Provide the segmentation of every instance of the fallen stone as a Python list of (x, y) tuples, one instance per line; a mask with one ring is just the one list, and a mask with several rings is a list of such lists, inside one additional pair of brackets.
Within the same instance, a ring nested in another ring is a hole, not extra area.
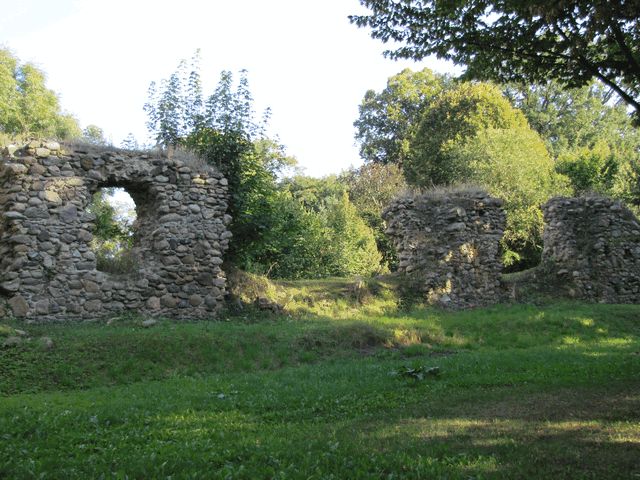
[(21, 344), (22, 344), (23, 340), (21, 337), (17, 336), (8, 336), (3, 342), (3, 347), (4, 347), (8, 348), (17, 346)]
[(53, 349), (55, 345), (53, 341), (50, 337), (44, 336), (39, 339), (39, 343), (42, 349), (46, 350), (48, 351)]

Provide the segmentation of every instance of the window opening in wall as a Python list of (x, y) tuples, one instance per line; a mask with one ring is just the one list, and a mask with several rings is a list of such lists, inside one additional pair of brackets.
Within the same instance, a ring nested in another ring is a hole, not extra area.
[(138, 266), (134, 251), (135, 227), (137, 215), (135, 202), (131, 196), (123, 187), (105, 187), (98, 190), (93, 196), (92, 201), (88, 208), (89, 212), (95, 215), (95, 228), (90, 246), (96, 256), (97, 270), (115, 274), (130, 274), (135, 272)]

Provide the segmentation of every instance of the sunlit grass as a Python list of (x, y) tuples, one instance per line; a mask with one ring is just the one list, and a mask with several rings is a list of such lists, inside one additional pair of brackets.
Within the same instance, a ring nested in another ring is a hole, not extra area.
[[(390, 307), (395, 300), (371, 297), (359, 309), (359, 299), (344, 296), (346, 281), (333, 278), (323, 293), (320, 280), (300, 284), (292, 302), (307, 309), (275, 315), (248, 309), (216, 321), (176, 322), (161, 319), (153, 328), (142, 328), (142, 318), (133, 316), (86, 324), (26, 325), (8, 319), (0, 332), (23, 328), (33, 339), (18, 346), (0, 349), (0, 478), (276, 478), (281, 479), (468, 478), (633, 478), (640, 473), (640, 307), (568, 304), (499, 306), (471, 311), (447, 312), (435, 309)], [(420, 381), (391, 374), (399, 369), (418, 366), (439, 367), (440, 375)], [(45, 334), (54, 340), (53, 350), (39, 348), (35, 339)], [(380, 314), (367, 314), (366, 304), (379, 307)]]

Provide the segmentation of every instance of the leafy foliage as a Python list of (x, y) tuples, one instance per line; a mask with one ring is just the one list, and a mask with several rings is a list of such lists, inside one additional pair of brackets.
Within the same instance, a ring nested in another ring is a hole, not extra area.
[(132, 250), (134, 241), (133, 222), (136, 214), (129, 212), (123, 216), (118, 214), (110, 199), (115, 194), (115, 189), (109, 188), (102, 188), (95, 193), (88, 207), (87, 211), (95, 216), (93, 235), (94, 237), (91, 243), (91, 247), (96, 256), (98, 270), (113, 273), (132, 273), (136, 266), (137, 262)]
[(556, 169), (569, 178), (575, 194), (579, 195), (591, 192), (606, 194), (611, 191), (619, 169), (618, 160), (607, 145), (603, 143), (598, 143), (592, 148), (584, 147), (568, 151), (558, 156)]
[(599, 82), (593, 82), (579, 89), (565, 89), (556, 82), (551, 81), (540, 85), (510, 85), (504, 88), (506, 95), (527, 117), (532, 127), (544, 138), (550, 152), (556, 161), (556, 170), (569, 178), (574, 194), (580, 195), (589, 192), (595, 192), (620, 198), (632, 205), (640, 205), (640, 198), (637, 194), (638, 178), (637, 172), (640, 161), (640, 130), (634, 126), (629, 118), (624, 104), (611, 103), (612, 92)]
[(104, 135), (104, 132), (102, 128), (93, 124), (89, 125), (83, 129), (82, 134), (81, 141), (94, 145), (107, 145), (108, 143)]
[(640, 114), (640, 38), (639, 11), (637, 1), (613, 1), (603, 0), (550, 2), (538, 0), (525, 2), (473, 0), (446, 2), (430, 0), (360, 0), (361, 4), (370, 9), (370, 15), (351, 16), (351, 21), (361, 27), (371, 27), (371, 36), (386, 42), (400, 42), (399, 49), (385, 52), (391, 57), (420, 59), (432, 54), (466, 66), (465, 76), (469, 78), (542, 83), (551, 77), (570, 87), (582, 87), (595, 77), (614, 91)]
[[(329, 276), (369, 275), (380, 268), (380, 255), (377, 250), (373, 232), (360, 217), (345, 192), (338, 196), (330, 195), (317, 199), (312, 203), (305, 203), (302, 197), (296, 198), (292, 192), (302, 193), (290, 179), (285, 189), (280, 189), (262, 204), (263, 208), (260, 224), (260, 235), (255, 235), (238, 254), (236, 262), (243, 268), (249, 271), (266, 274), (275, 278), (309, 278)], [(319, 183), (323, 180), (310, 179), (311, 182)]]
[(62, 112), (56, 94), (45, 86), (46, 79), (45, 74), (31, 63), (22, 64), (8, 49), (0, 49), (0, 132), (12, 136), (33, 136), (54, 137), (60, 139), (76, 138), (80, 136), (80, 130), (77, 121), (70, 115)]
[(470, 173), (468, 164), (452, 152), (456, 145), (476, 135), (484, 129), (528, 129), (527, 121), (522, 113), (515, 109), (511, 105), (502, 95), (498, 88), (489, 84), (462, 83), (456, 87), (443, 93), (423, 114), (417, 132), (412, 141), (411, 154), (403, 166), (405, 175), (410, 183), (421, 186), (446, 185), (468, 179)]
[(554, 164), (547, 152), (544, 143), (537, 133), (527, 128), (513, 129), (501, 129), (490, 128), (481, 130), (474, 136), (450, 145), (448, 155), (465, 167), (466, 173), (458, 179), (463, 182), (475, 182), (487, 188), (491, 194), (504, 200), (504, 206), (507, 217), (506, 229), (502, 238), (503, 259), (506, 266), (519, 269), (533, 266), (538, 263), (542, 247), (543, 218), (540, 206), (548, 200), (551, 196), (569, 192), (565, 179), (554, 172)]
[(120, 147), (124, 149), (131, 150), (139, 150), (141, 149), (140, 145), (134, 135), (130, 131), (127, 135), (122, 141)]
[(355, 137), (360, 146), (360, 155), (366, 162), (389, 163), (402, 163), (409, 153), (409, 144), (422, 113), (438, 94), (451, 83), (448, 77), (436, 74), (426, 68), (418, 72), (407, 69), (389, 78), (385, 89), (378, 93), (373, 90), (367, 91), (359, 107), (359, 118), (353, 123), (357, 130)]
[(233, 218), (231, 229), (235, 237), (229, 256), (238, 257), (266, 231), (266, 219), (272, 210), (270, 200), (275, 196), (277, 175), (284, 168), (296, 162), (291, 158), (287, 157), (282, 146), (264, 136), (264, 127), (268, 114), (261, 123), (255, 120), (246, 72), (242, 71), (238, 85), (234, 86), (233, 74), (225, 70), (221, 73), (219, 82), (212, 94), (205, 98), (202, 91), (199, 68), (199, 55), (197, 51), (190, 65), (182, 61), (175, 72), (166, 80), (161, 81), (159, 87), (152, 82), (148, 101), (145, 106), (148, 117), (148, 128), (154, 135), (158, 143), (172, 151), (178, 146), (182, 146), (194, 152), (219, 169), (229, 181), (230, 200), (228, 212)]
[(358, 214), (357, 210), (349, 200), (346, 192), (341, 197), (332, 199), (327, 205), (326, 216), (329, 229), (329, 243), (331, 266), (331, 275), (340, 276), (363, 275), (370, 275), (380, 269), (381, 256), (377, 249), (375, 237), (371, 229)]
[(148, 92), (148, 99), (144, 106), (144, 110), (147, 114), (147, 127), (154, 136), (158, 144), (167, 147), (177, 147), (189, 135), (193, 133), (202, 118), (202, 113), (203, 100), (199, 69), (200, 54), (198, 49), (188, 65), (184, 59), (180, 62), (175, 72), (171, 74), (169, 78), (161, 80), (159, 85), (155, 82), (151, 82)]
[(236, 254), (236, 263), (247, 271), (264, 274), (274, 277), (287, 278), (319, 277), (329, 275), (330, 267), (328, 260), (327, 245), (328, 236), (327, 227), (322, 217), (315, 212), (304, 207), (302, 203), (294, 199), (285, 192), (275, 192), (268, 200), (261, 203), (262, 210), (258, 224), (260, 230), (259, 234), (242, 243)]
[(231, 230), (234, 235), (227, 257), (246, 270), (276, 277), (296, 278), (357, 273), (368, 274), (379, 268), (379, 259), (371, 231), (357, 215), (346, 197), (342, 198), (344, 187), (334, 182), (336, 190), (331, 192), (338, 200), (328, 199), (329, 190), (316, 193), (320, 196), (304, 198), (307, 183), (311, 190), (327, 182), (305, 180), (278, 183), (279, 176), (295, 164), (295, 159), (286, 155), (283, 145), (265, 135), (268, 110), (260, 121), (256, 119), (246, 73), (242, 71), (236, 86), (231, 72), (222, 72), (217, 86), (208, 98), (202, 96), (197, 65), (187, 74), (186, 62), (182, 62), (175, 73), (157, 90), (153, 90), (145, 109), (149, 115), (149, 125), (158, 142), (170, 148), (181, 145), (196, 153), (220, 170), (228, 180), (230, 193), (229, 212), (233, 219)]
[(397, 262), (397, 256), (392, 243), (385, 233), (386, 226), (382, 218), (382, 210), (396, 197), (408, 189), (401, 168), (396, 164), (391, 163), (385, 164), (371, 162), (357, 169), (351, 169), (343, 174), (342, 180), (348, 189), (350, 199), (357, 211), (374, 233), (378, 249), (382, 256), (382, 262), (383, 268), (395, 269)]

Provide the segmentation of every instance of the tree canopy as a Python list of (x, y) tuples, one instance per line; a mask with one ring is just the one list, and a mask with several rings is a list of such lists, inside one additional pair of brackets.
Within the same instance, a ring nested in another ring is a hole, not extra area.
[(539, 85), (510, 84), (503, 88), (506, 95), (526, 116), (530, 124), (544, 139), (551, 155), (555, 160), (556, 170), (569, 178), (574, 194), (579, 195), (590, 192), (594, 192), (622, 199), (631, 207), (639, 205), (640, 201), (638, 194), (640, 162), (640, 130), (634, 126), (627, 113), (626, 106), (620, 102), (612, 102), (611, 91), (600, 82), (596, 81), (577, 89), (566, 89), (553, 80)]
[(422, 113), (438, 94), (450, 84), (450, 78), (436, 74), (426, 68), (418, 72), (407, 69), (389, 78), (385, 89), (380, 92), (372, 90), (367, 91), (359, 107), (359, 117), (354, 123), (356, 130), (355, 138), (360, 145), (360, 155), (365, 161), (383, 163), (402, 163), (408, 154), (410, 140)]
[(466, 67), (465, 78), (490, 79), (502, 82), (523, 81), (541, 83), (552, 77), (571, 87), (581, 87), (595, 77), (613, 90), (640, 115), (640, 2), (636, 0), (566, 0), (556, 1), (470, 0), (448, 1), (424, 0), (360, 0), (361, 4), (369, 8), (371, 14), (350, 16), (355, 25), (372, 28), (371, 36), (386, 42), (400, 42), (399, 48), (385, 52), (389, 57), (421, 59), (433, 54)]
[(473, 84), (467, 82), (443, 93), (424, 111), (411, 145), (411, 153), (402, 167), (408, 181), (417, 186), (445, 185), (458, 182), (467, 177), (468, 169), (468, 161), (453, 154), (452, 147), (468, 138), (475, 136), (482, 130), (487, 128), (504, 129), (528, 129), (527, 120), (521, 112), (513, 108), (497, 87), (487, 84)]
[(36, 135), (63, 139), (74, 138), (80, 136), (80, 129), (76, 120), (70, 115), (62, 112), (57, 95), (45, 86), (46, 78), (44, 73), (34, 65), (29, 63), (23, 64), (7, 49), (0, 48), (0, 113), (0, 132), (10, 136), (23, 136)]
[(200, 74), (196, 55), (190, 65), (183, 61), (169, 78), (151, 86), (149, 99), (145, 107), (148, 117), (148, 127), (158, 143), (168, 149), (186, 148), (220, 169), (229, 182), (229, 213), (233, 218), (230, 228), (234, 236), (226, 259), (246, 270), (275, 277), (295, 278), (334, 275), (371, 274), (379, 269), (381, 257), (377, 250), (374, 234), (349, 200), (345, 188), (335, 177), (326, 180), (301, 177), (281, 181), (283, 171), (295, 164), (295, 159), (287, 155), (283, 146), (265, 134), (269, 111), (257, 121), (246, 72), (242, 71), (236, 83), (231, 72), (223, 71), (213, 92), (206, 98), (200, 86)]

